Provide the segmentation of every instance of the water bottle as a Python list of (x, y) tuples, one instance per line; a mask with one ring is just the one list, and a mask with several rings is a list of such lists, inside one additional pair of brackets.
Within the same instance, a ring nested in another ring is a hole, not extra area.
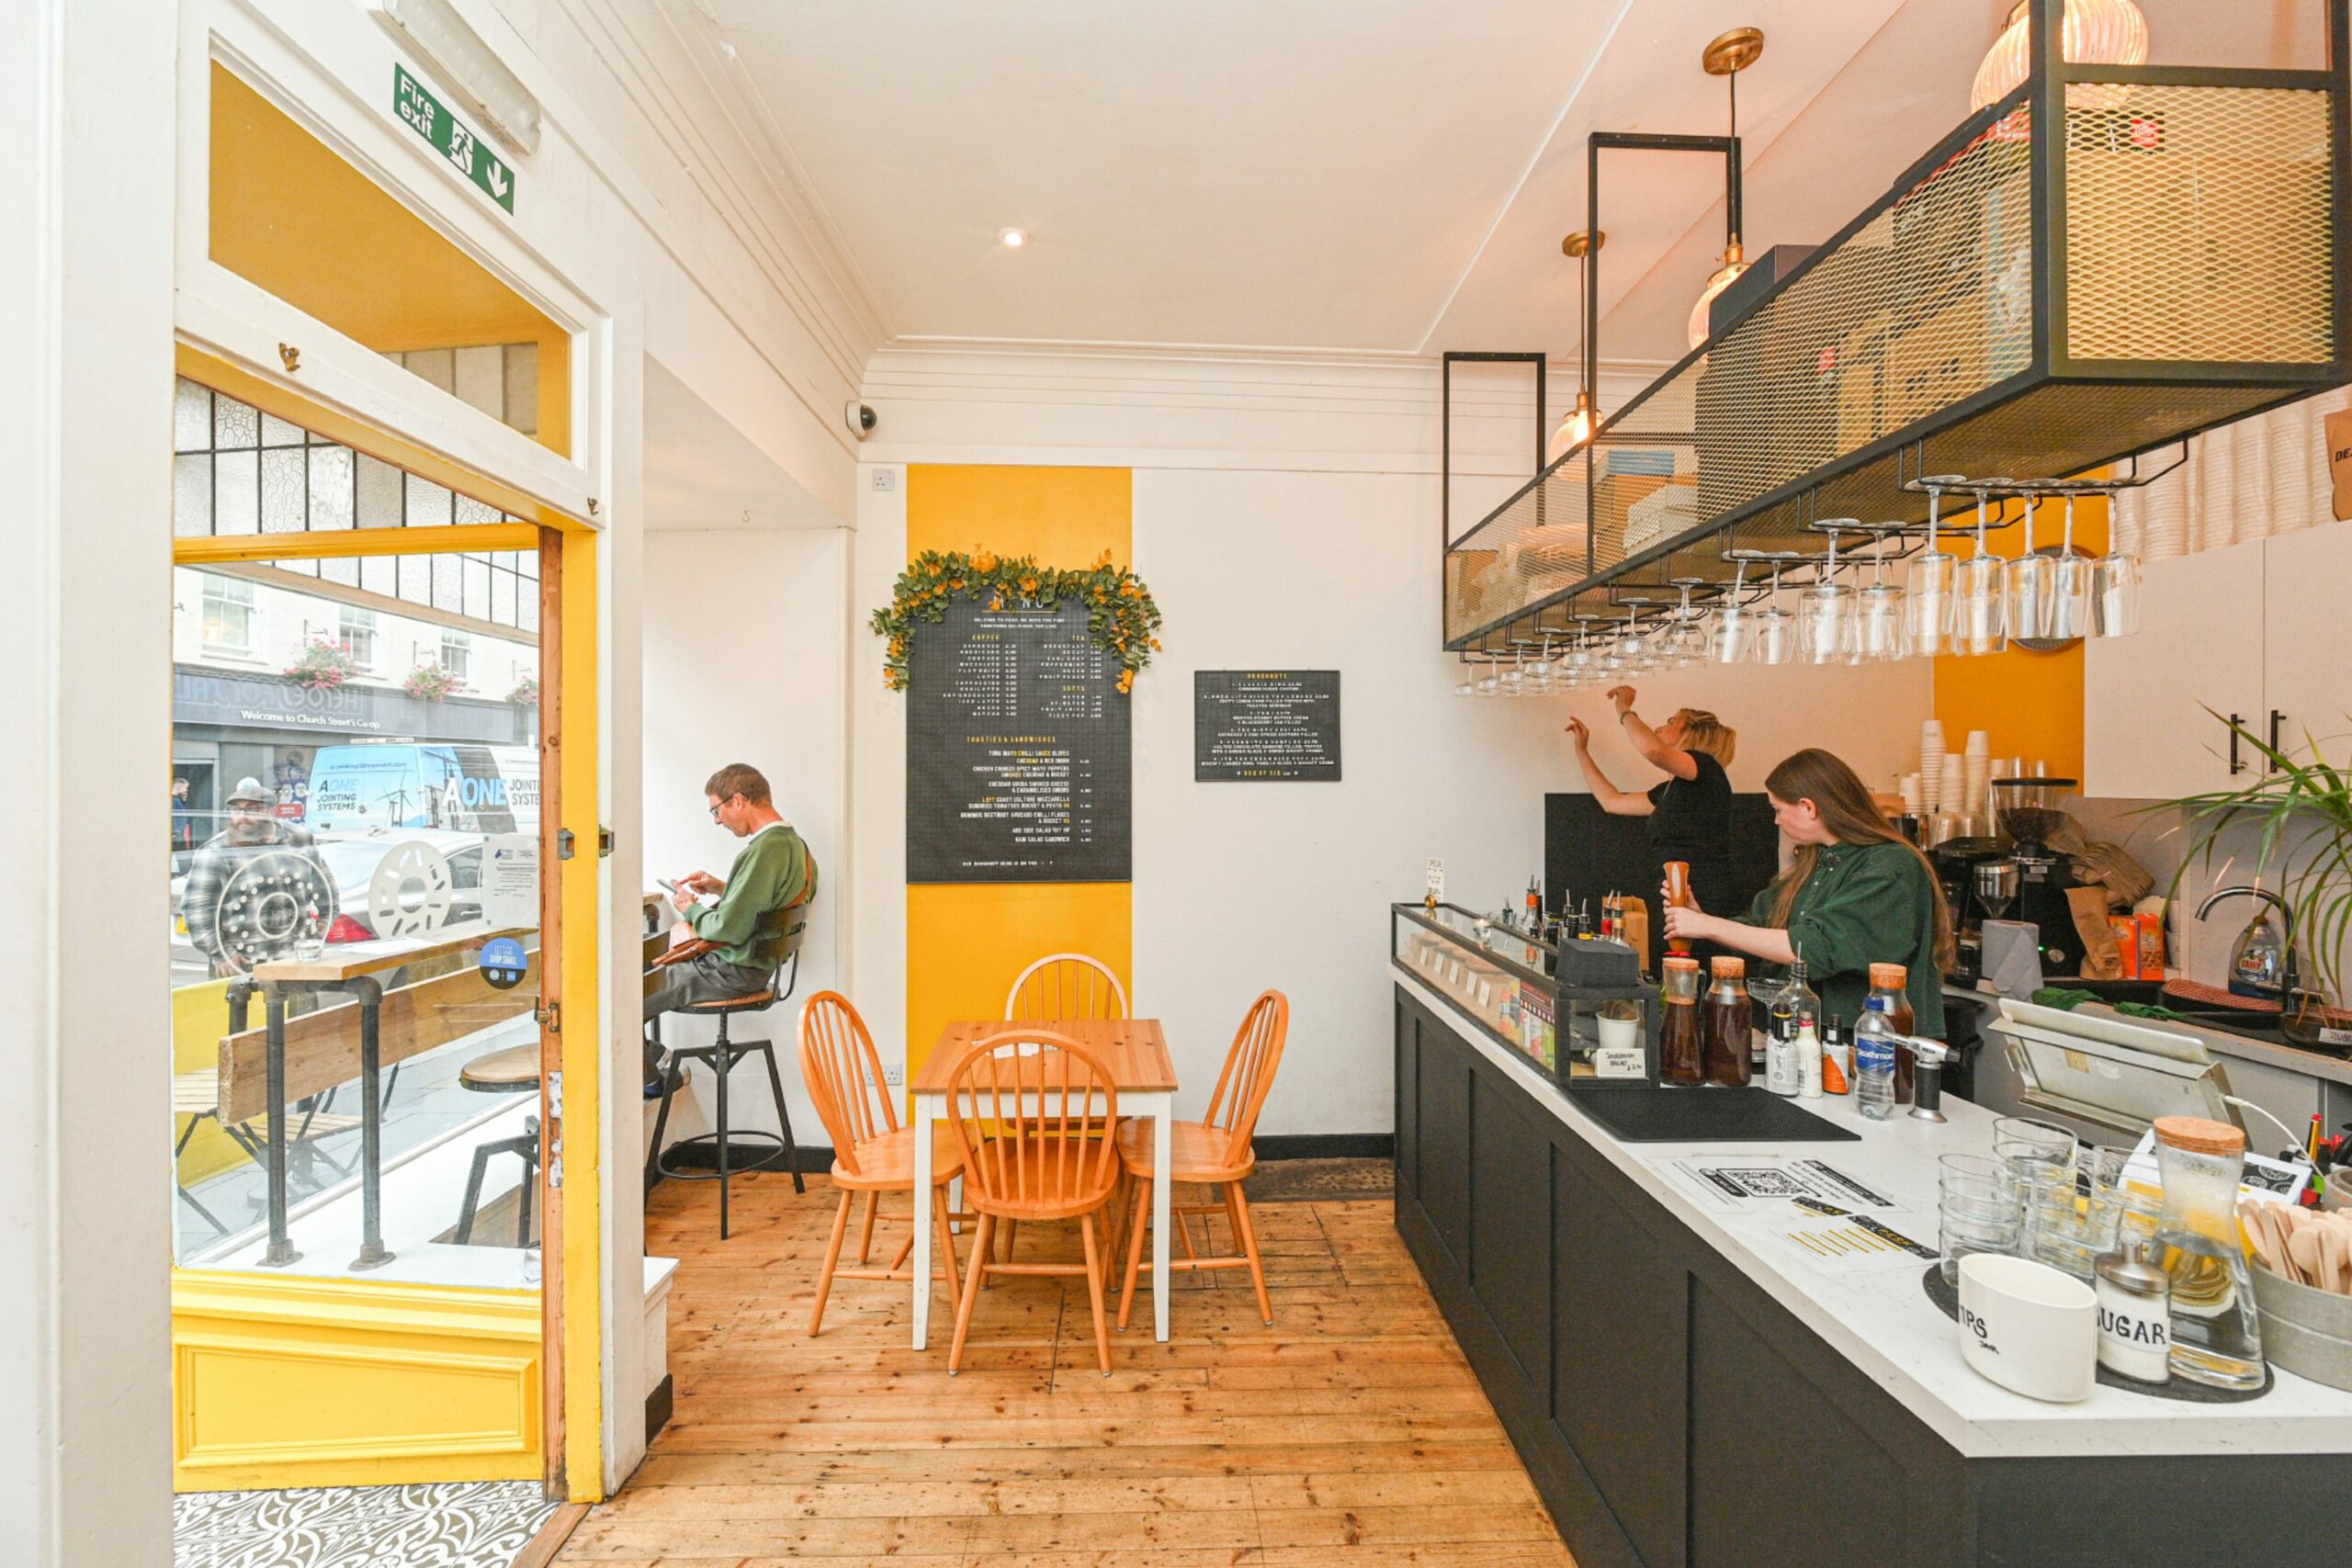
[(1884, 1121), (1890, 1118), (1895, 1102), (1894, 1086), (1897, 1032), (1891, 1019), (1873, 1003), (1859, 1019), (1854, 1029), (1853, 1044), (1856, 1071), (1856, 1094), (1860, 1112), (1867, 1119)]

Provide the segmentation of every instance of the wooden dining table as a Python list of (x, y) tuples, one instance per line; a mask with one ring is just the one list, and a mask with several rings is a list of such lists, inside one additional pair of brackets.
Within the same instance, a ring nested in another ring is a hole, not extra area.
[[(1148, 1119), (1155, 1122), (1151, 1239), (1155, 1337), (1169, 1339), (1170, 1217), (1173, 1102), (1177, 1083), (1160, 1022), (1148, 1019), (1067, 1021), (1035, 1024), (1038, 1032), (1059, 1034), (1091, 1049), (1104, 1061), (1115, 1091), (1119, 1116)], [(946, 1116), (950, 1073), (969, 1045), (981, 1035), (1017, 1027), (1000, 1020), (949, 1022), (910, 1084), (915, 1156), (914, 1192), (932, 1190), (933, 1124)], [(932, 1225), (917, 1224), (910, 1267), (913, 1284), (912, 1345), (919, 1350), (926, 1345), (933, 1291)]]

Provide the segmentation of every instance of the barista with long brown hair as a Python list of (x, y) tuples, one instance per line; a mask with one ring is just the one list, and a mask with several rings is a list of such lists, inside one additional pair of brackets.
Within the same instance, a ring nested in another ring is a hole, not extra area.
[(1869, 989), (1869, 966), (1875, 962), (1904, 964), (1907, 992), (1919, 1034), (1940, 1039), (1943, 1030), (1942, 976), (1953, 959), (1951, 917), (1936, 875), (1924, 855), (1886, 819), (1852, 768), (1826, 750), (1807, 748), (1773, 768), (1765, 783), (1778, 827), (1794, 851), (1790, 869), (1761, 891), (1744, 916), (1732, 919), (1675, 906), (1664, 910), (1667, 935), (1709, 942), (1772, 964), (1786, 965), (1801, 954), (1826, 1011), (1849, 1025), (1861, 1012)]

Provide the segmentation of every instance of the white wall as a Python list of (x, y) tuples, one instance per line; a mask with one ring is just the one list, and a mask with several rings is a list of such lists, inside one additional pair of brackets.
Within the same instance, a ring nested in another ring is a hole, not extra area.
[[(1261, 1127), (1269, 1134), (1387, 1132), (1392, 1113), (1385, 905), (1419, 896), (1427, 857), (1442, 856), (1455, 901), (1498, 904), (1541, 868), (1543, 795), (1582, 787), (1560, 729), (1569, 714), (1606, 711), (1598, 696), (1466, 702), (1452, 694), (1461, 674), (1439, 637), (1436, 376), (1433, 367), (1118, 362), (885, 354), (868, 374), (867, 395), (882, 417), (861, 491), (854, 609), (881, 604), (904, 559), (903, 461), (1091, 462), (1135, 467), (1135, 561), (1166, 614), (1165, 651), (1136, 684), (1134, 705), (1135, 980), (1138, 1008), (1167, 1021), (1189, 1112), (1197, 1114), (1249, 998), (1267, 985), (1287, 991), (1294, 1005), (1288, 1055)], [(1928, 664), (1859, 669), (1690, 671), (1644, 686), (1642, 708), (1661, 717), (1684, 702), (1713, 708), (1742, 731), (1734, 784), (1753, 790), (1774, 761), (1803, 744), (1833, 748), (1871, 779), (1886, 778), (1931, 702)], [(903, 707), (880, 683), (880, 647), (860, 629), (852, 634), (856, 865), (852, 993), (889, 1060), (903, 1036), (905, 984)], [(1231, 667), (1320, 667), (1342, 672), (1343, 780), (1337, 784), (1196, 784), (1193, 780), (1192, 671)], [(1482, 407), (1484, 434), (1462, 457), (1491, 495), (1525, 472), (1526, 415), (1498, 392)], [(1603, 724), (1598, 754), (1622, 784), (1646, 783), (1638, 761)]]
[[(648, 878), (703, 868), (723, 877), (741, 843), (709, 821), (702, 785), (725, 762), (749, 761), (769, 777), (777, 808), (805, 838), (819, 866), (820, 884), (790, 1003), (729, 1025), (734, 1038), (766, 1037), (775, 1043), (797, 1139), (820, 1146), (831, 1143), (801, 1086), (796, 1059), (798, 1003), (818, 991), (839, 987), (846, 878), (846, 662), (844, 592), (850, 535), (843, 529), (652, 532), (646, 536), (644, 579), (644, 845)], [(775, 1130), (771, 1094), (758, 1067), (741, 1069), (730, 1084), (730, 1121), (738, 1126)], [(675, 1100), (664, 1141), (707, 1130), (711, 1078), (696, 1070)], [(665, 1042), (706, 1043), (716, 1035), (715, 1021), (673, 1015), (663, 1021)]]

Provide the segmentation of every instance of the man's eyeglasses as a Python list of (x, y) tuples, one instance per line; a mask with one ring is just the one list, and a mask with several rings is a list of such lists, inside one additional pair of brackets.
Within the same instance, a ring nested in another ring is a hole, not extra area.
[(723, 807), (741, 796), (729, 796), (728, 800), (710, 805), (707, 809), (712, 821), (716, 822), (719, 821), (719, 813)]

